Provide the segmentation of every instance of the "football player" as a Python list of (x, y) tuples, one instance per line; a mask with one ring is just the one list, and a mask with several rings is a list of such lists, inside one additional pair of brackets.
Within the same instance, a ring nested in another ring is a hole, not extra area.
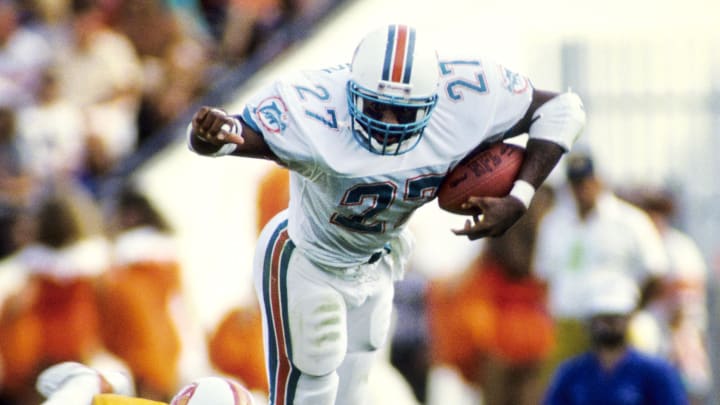
[(373, 353), (384, 344), (390, 323), (394, 280), (400, 279), (413, 243), (405, 225), (414, 211), (435, 198), (438, 187), (450, 169), (477, 146), (528, 133), (526, 158), (511, 193), (501, 198), (470, 197), (465, 205), (476, 213), (455, 233), (472, 239), (500, 235), (524, 214), (536, 190), (575, 141), (584, 126), (585, 116), (580, 98), (572, 92), (559, 93), (534, 89), (526, 77), (476, 55), (438, 55), (427, 36), (412, 27), (398, 24), (386, 26), (367, 34), (358, 45), (350, 64), (314, 71), (306, 71), (271, 84), (250, 98), (241, 114), (234, 115), (213, 107), (200, 107), (187, 130), (189, 149), (203, 156), (240, 156), (273, 160), (291, 171), (289, 208), (272, 218), (259, 237), (254, 264), (255, 286), (264, 315), (264, 335), (271, 404), (353, 405), (363, 403)]
[[(136, 397), (132, 379), (126, 372), (95, 368), (76, 362), (62, 362), (45, 369), (39, 376), (36, 383), (36, 388), (46, 399), (41, 405), (167, 405), (161, 402)], [(253, 405), (254, 401), (251, 393), (237, 381), (219, 376), (210, 376), (196, 379), (183, 387), (175, 394), (169, 405)]]

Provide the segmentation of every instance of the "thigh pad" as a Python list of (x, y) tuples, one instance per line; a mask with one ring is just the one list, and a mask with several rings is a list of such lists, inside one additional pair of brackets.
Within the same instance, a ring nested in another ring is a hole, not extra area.
[(339, 293), (329, 290), (308, 293), (302, 294), (290, 302), (290, 326), (292, 346), (292, 362), (302, 372), (310, 375), (321, 376), (332, 372), (338, 368), (344, 359), (347, 349), (347, 320), (346, 307), (344, 301)]

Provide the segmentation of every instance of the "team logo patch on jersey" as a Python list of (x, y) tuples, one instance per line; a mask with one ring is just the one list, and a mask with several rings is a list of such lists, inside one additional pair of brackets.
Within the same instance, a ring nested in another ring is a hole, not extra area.
[(509, 91), (517, 94), (525, 92), (529, 87), (528, 79), (523, 76), (504, 67), (501, 67), (501, 73), (503, 80), (503, 87)]
[(286, 129), (289, 119), (288, 114), (288, 110), (283, 100), (278, 97), (269, 97), (260, 103), (256, 110), (256, 116), (259, 123), (268, 131), (274, 133), (281, 133)]

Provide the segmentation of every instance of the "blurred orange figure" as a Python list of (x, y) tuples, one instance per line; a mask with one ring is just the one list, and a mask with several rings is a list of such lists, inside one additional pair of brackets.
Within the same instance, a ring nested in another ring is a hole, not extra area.
[(535, 241), (537, 222), (551, 201), (551, 194), (548, 189), (540, 188), (526, 215), (502, 236), (486, 240), (478, 257), (463, 273), (448, 280), (433, 280), (430, 284), (427, 309), (430, 326), (432, 360), (436, 364), (448, 365), (456, 368), (469, 384), (482, 388), (483, 402), (488, 405), (533, 405), (539, 403), (541, 392), (539, 376), (540, 364), (550, 353), (554, 345), (552, 320), (545, 309), (545, 287), (530, 273), (530, 262)]
[[(221, 371), (241, 380), (248, 389), (268, 392), (268, 385), (264, 360), (262, 329), (262, 321), (259, 307), (255, 304), (234, 308), (226, 314), (211, 335), (208, 344), (208, 350), (211, 363)], [(257, 190), (257, 220), (256, 224), (258, 233), (273, 216), (287, 207), (289, 200), (289, 172), (282, 167), (274, 166), (262, 177)]]
[(177, 321), (173, 316), (173, 309), (181, 295), (181, 273), (177, 251), (169, 226), (147, 198), (137, 191), (128, 188), (122, 191), (119, 197), (112, 228), (114, 232), (114, 256), (113, 267), (102, 280), (100, 292), (103, 337), (106, 348), (125, 362), (134, 376), (139, 394), (149, 399), (164, 400), (172, 396), (179, 384), (179, 362), (181, 351), (181, 341), (177, 326)]
[(258, 235), (266, 223), (279, 212), (288, 207), (289, 199), (289, 171), (279, 166), (274, 166), (262, 177), (259, 183), (257, 193), (257, 206), (256, 204), (257, 216), (256, 228)]
[(37, 216), (37, 229), (35, 241), (19, 252), (19, 261), (28, 274), (27, 283), (17, 294), (8, 298), (0, 316), (0, 354), (3, 365), (3, 393), (21, 402), (33, 395), (32, 388), (37, 374), (50, 364), (63, 361), (88, 361), (101, 350), (101, 343), (95, 287), (98, 277), (107, 270), (109, 263), (109, 247), (104, 237), (91, 234), (87, 220), (93, 216), (93, 202), (79, 198), (71, 193), (53, 195), (43, 202)]
[(225, 315), (209, 339), (209, 353), (210, 361), (221, 371), (242, 380), (244, 386), (251, 390), (256, 390), (268, 393), (268, 385), (264, 363), (264, 357), (262, 335), (262, 321), (259, 309), (255, 306), (236, 307)]

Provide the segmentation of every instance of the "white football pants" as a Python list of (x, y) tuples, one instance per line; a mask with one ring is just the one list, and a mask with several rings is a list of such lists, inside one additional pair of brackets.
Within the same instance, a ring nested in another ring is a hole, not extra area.
[(392, 261), (387, 255), (374, 263), (361, 266), (360, 277), (344, 278), (323, 269), (306, 258), (288, 236), (286, 210), (271, 220), (260, 235), (254, 261), (254, 285), (263, 314), (263, 329), (266, 363), (270, 387), (269, 404), (274, 405), (359, 405), (366, 404), (368, 375), (377, 349), (384, 344), (389, 331), (393, 296)]

